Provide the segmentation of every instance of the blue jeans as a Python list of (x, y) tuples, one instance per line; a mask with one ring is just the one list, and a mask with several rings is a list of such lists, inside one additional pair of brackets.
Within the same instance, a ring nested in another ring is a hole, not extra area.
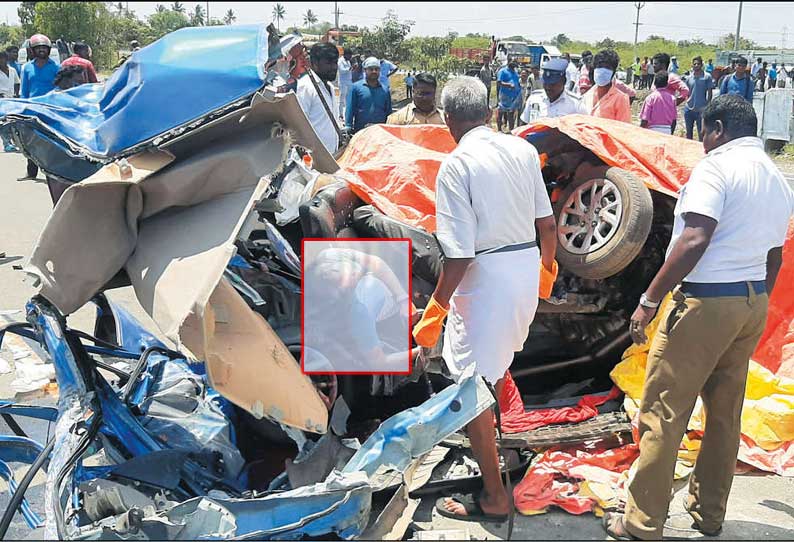
[(703, 138), (702, 125), (702, 111), (694, 111), (684, 107), (684, 115), (686, 131), (686, 138), (691, 140), (693, 137), (694, 125), (697, 124), (697, 129), (700, 142)]

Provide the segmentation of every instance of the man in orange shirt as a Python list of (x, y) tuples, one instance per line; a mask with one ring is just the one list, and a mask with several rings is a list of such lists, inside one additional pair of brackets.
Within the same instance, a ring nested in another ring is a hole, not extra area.
[(596, 54), (593, 60), (593, 79), (594, 85), (582, 98), (583, 105), (592, 116), (616, 120), (631, 123), (631, 113), (629, 96), (617, 88), (613, 83), (619, 62), (619, 55), (613, 50), (602, 50)]

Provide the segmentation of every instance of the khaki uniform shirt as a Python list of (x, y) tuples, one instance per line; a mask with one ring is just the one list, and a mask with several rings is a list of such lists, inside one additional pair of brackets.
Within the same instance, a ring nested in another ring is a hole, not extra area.
[(438, 108), (434, 108), (431, 113), (426, 114), (417, 109), (414, 103), (409, 104), (392, 114), (387, 119), (387, 124), (405, 125), (420, 124), (436, 124), (441, 125), (445, 124), (442, 114)]

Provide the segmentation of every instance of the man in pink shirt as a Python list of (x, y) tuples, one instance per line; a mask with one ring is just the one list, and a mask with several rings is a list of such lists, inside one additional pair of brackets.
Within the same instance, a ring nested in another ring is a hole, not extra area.
[(675, 98), (669, 88), (669, 74), (665, 71), (655, 72), (654, 81), (654, 89), (646, 98), (643, 104), (640, 114), (640, 126), (644, 128), (648, 128), (659, 133), (672, 134), (675, 129), (677, 118), (677, 110), (675, 102)]
[(595, 85), (582, 97), (582, 104), (592, 116), (611, 119), (631, 123), (631, 109), (628, 95), (621, 91), (614, 85), (615, 75), (619, 62), (619, 57), (614, 50), (602, 50), (593, 57), (593, 81)]
[(74, 54), (62, 62), (61, 67), (74, 66), (79, 66), (83, 68), (85, 73), (85, 80), (90, 83), (97, 83), (98, 81), (95, 69), (93, 64), (90, 60), (91, 56), (91, 49), (86, 43), (79, 42), (74, 45)]
[[(676, 106), (680, 105), (688, 99), (690, 92), (688, 87), (684, 81), (676, 74), (672, 73), (668, 73), (668, 88), (676, 97)], [(670, 55), (666, 53), (657, 53), (652, 59), (654, 74), (663, 71), (668, 72), (671, 59)]]

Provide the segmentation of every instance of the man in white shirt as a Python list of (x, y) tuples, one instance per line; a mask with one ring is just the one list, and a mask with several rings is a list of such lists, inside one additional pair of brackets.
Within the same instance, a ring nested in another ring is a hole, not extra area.
[(565, 71), (565, 79), (566, 77), (565, 90), (578, 95), (578, 84), (580, 76), (580, 71), (571, 60), (569, 53), (564, 53), (563, 58), (567, 63)]
[(338, 150), (339, 140), (339, 126), (337, 121), (338, 103), (335, 98), (336, 90), (331, 82), (335, 80), (337, 74), (339, 54), (336, 46), (330, 43), (317, 43), (310, 49), (310, 57), (311, 69), (298, 80), (296, 94), (300, 105), (318, 137), (329, 152), (333, 154)]
[(762, 67), (763, 59), (758, 57), (756, 63), (754, 63), (751, 69), (751, 77), (756, 78), (758, 72)]
[(8, 55), (6, 51), (0, 51), (0, 98), (12, 98), (18, 95), (19, 92), (20, 82), (19, 76), (15, 69), (8, 64)]
[[(555, 273), (556, 229), (551, 205), (541, 173), (538, 152), (527, 141), (508, 134), (496, 133), (487, 126), (491, 113), (486, 100), (486, 88), (478, 78), (458, 77), (448, 82), (441, 94), (446, 123), (458, 145), (444, 160), (437, 175), (436, 198), (436, 235), (444, 255), (440, 279), (420, 321), (414, 329), (414, 336), (420, 346), (436, 345), (444, 318), (449, 316), (444, 333), (443, 357), (453, 377), (458, 378), (472, 365), (475, 373), (494, 385), (498, 397), (515, 352), (521, 350), (537, 307), (540, 283), (553, 283)], [(494, 431), (494, 418), (490, 411), (485, 411), (467, 425), (471, 448), (482, 472), (483, 490), (478, 499), (439, 499), (435, 507), (442, 516), (481, 521), (504, 521), (513, 506), (501, 480)], [(541, 248), (538, 252), (537, 228)]]
[(690, 483), (685, 507), (694, 520), (694, 526), (705, 535), (716, 536), (722, 529), (740, 441), (741, 417), (749, 360), (764, 330), (769, 296), (773, 291), (782, 261), (782, 249), (790, 220), (794, 212), (794, 192), (766, 153), (757, 133), (757, 119), (752, 105), (738, 95), (723, 95), (710, 102), (703, 114), (705, 158), (695, 167), (687, 184), (682, 188), (675, 211), (673, 233), (665, 262), (651, 283), (631, 319), (630, 332), (635, 343), (642, 344), (647, 340), (644, 331), (666, 294), (673, 292), (648, 353), (645, 384), (639, 416), (640, 454), (635, 475), (630, 485), (625, 515), (609, 514), (603, 519), (608, 533), (615, 538), (660, 540), (669, 505), (677, 452), (698, 396), (702, 398), (707, 417), (704, 436)]
[(567, 83), (566, 76), (568, 67), (573, 64), (561, 58), (548, 60), (543, 66), (542, 81), (544, 89), (535, 91), (530, 96), (520, 118), (525, 123), (531, 123), (541, 118), (552, 117), (558, 117), (570, 114), (589, 114), (579, 98), (565, 89)]
[(351, 62), (352, 56), (352, 51), (349, 47), (344, 50), (343, 55), (338, 60), (338, 71), (339, 107), (338, 107), (340, 119), (344, 119), (344, 112), (348, 94), (352, 84)]
[[(20, 79), (15, 69), (8, 64), (8, 55), (6, 51), (0, 51), (0, 98), (12, 98), (18, 95), (20, 86)], [(2, 137), (5, 152), (13, 152), (17, 150), (15, 146), (4, 136)]]

